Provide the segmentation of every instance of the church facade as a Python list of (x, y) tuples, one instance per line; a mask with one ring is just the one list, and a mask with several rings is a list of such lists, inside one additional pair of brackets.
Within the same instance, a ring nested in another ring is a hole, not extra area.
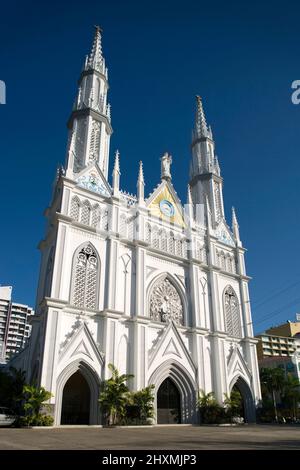
[(101, 30), (97, 27), (92, 49), (85, 62), (79, 81), (79, 89), (68, 124), (69, 135), (65, 168), (58, 170), (52, 201), (45, 213), (48, 221), (45, 238), (40, 242), (41, 264), (36, 307), (30, 344), (16, 361), (27, 370), (27, 380), (34, 380), (52, 393), (51, 404), (55, 424), (101, 424), (101, 416), (98, 402), (100, 383), (111, 375), (107, 364), (113, 363), (120, 372), (134, 374), (131, 386), (134, 391), (154, 383), (156, 423), (194, 423), (198, 421), (196, 402), (199, 390), (213, 392), (220, 403), (224, 401), (224, 394), (236, 387), (242, 394), (246, 421), (254, 421), (256, 404), (261, 400), (255, 341), (253, 336), (248, 286), (244, 257), (245, 250), (240, 239), (238, 222), (233, 209), (231, 230), (225, 219), (222, 190), (222, 179), (211, 128), (207, 125), (201, 98), (197, 97), (195, 127), (193, 132), (190, 174), (186, 203), (182, 205), (173, 186), (171, 169), (172, 157), (166, 153), (161, 157), (160, 182), (149, 196), (144, 195), (144, 178), (142, 162), (137, 169), (137, 195), (129, 194), (121, 189), (120, 155), (116, 151), (111, 185), (108, 180), (110, 138), (112, 133), (110, 107), (107, 101), (108, 76), (101, 44)]

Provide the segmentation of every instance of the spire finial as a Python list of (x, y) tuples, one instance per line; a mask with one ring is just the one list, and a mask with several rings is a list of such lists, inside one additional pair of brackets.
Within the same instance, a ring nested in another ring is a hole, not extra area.
[(138, 182), (142, 182), (140, 183), (145, 184), (144, 179), (143, 167), (143, 163), (141, 160), (139, 163), (139, 169)]
[(240, 240), (239, 227), (236, 214), (235, 209), (236, 208), (232, 207), (232, 228), (233, 234), (237, 242), (240, 243)]
[(207, 137), (209, 133), (208, 127), (207, 125), (205, 116), (202, 102), (202, 98), (198, 95), (196, 95), (197, 106), (196, 115), (196, 131), (197, 137)]
[(194, 208), (192, 199), (191, 188), (190, 184), (188, 184), (187, 189), (187, 202), (186, 209), (185, 213), (186, 213), (188, 217), (187, 221), (187, 225), (190, 229), (193, 225), (194, 213)]
[(120, 182), (120, 171), (119, 156), (119, 152), (120, 151), (116, 150), (115, 155), (115, 159), (113, 171), (112, 176), (112, 180), (113, 194), (116, 198), (117, 197), (119, 196)]
[(141, 160), (139, 163), (139, 169), (137, 185), (137, 189), (138, 203), (140, 206), (144, 206), (145, 202), (144, 201), (144, 186), (145, 186), (143, 170), (143, 164)]
[(103, 63), (102, 49), (101, 36), (102, 30), (99, 26), (95, 26), (95, 34), (92, 49), (87, 62), (87, 68), (94, 69), (101, 72), (101, 68)]
[(120, 175), (120, 167), (119, 160), (120, 154), (118, 148), (115, 153), (115, 158), (114, 167), (113, 171), (116, 172), (118, 172)]
[(191, 187), (189, 183), (188, 185), (187, 196), (187, 200), (188, 204), (193, 204), (191, 191)]

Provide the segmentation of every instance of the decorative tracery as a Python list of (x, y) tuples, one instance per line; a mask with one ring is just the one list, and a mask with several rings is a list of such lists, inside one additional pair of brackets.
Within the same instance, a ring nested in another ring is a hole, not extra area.
[(167, 277), (163, 279), (161, 279), (155, 284), (150, 297), (150, 318), (155, 321), (168, 322), (172, 320), (179, 325), (183, 325), (183, 308), (181, 299), (179, 294), (176, 289)]
[(99, 153), (100, 145), (100, 123), (97, 121), (93, 120), (92, 124), (92, 128), (90, 141), (89, 158), (91, 160), (97, 161)]
[(226, 331), (230, 336), (237, 337), (241, 337), (241, 329), (240, 314), (238, 300), (237, 296), (235, 292), (231, 286), (228, 286), (224, 292), (224, 297), (225, 319), (225, 323)]
[(85, 246), (78, 252), (74, 261), (73, 272), (73, 288), (72, 301), (73, 305), (80, 307), (84, 307), (92, 309), (96, 309), (97, 291), (99, 265), (95, 250), (90, 244)]
[(70, 212), (70, 217), (76, 221), (79, 221), (80, 205), (80, 201), (78, 197), (76, 196), (72, 198)]

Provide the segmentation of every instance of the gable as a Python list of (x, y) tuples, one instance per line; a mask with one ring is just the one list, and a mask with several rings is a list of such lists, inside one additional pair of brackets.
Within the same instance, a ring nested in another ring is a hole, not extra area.
[(102, 172), (99, 166), (96, 162), (91, 162), (88, 166), (81, 171), (78, 175), (76, 182), (78, 186), (101, 195), (105, 197), (111, 197), (111, 189)]
[(238, 375), (242, 377), (247, 379), (249, 382), (251, 379), (251, 374), (245, 361), (238, 347), (236, 346), (232, 351), (230, 357), (229, 355), (228, 364), (228, 374), (229, 382), (236, 376)]
[(149, 370), (149, 376), (165, 361), (172, 359), (180, 364), (193, 376), (194, 376), (196, 368), (189, 352), (185, 345), (181, 336), (174, 322), (172, 321), (164, 328), (162, 335), (159, 335), (156, 342), (149, 352), (148, 358)]
[(233, 237), (229, 228), (226, 223), (222, 220), (217, 227), (215, 231), (215, 235), (218, 240), (230, 246), (235, 246), (235, 243)]
[(76, 359), (83, 359), (91, 365), (97, 370), (102, 367), (104, 360), (103, 356), (95, 342), (86, 322), (81, 322), (81, 324), (77, 330), (72, 329), (72, 330), (67, 336), (65, 341), (61, 345), (58, 358), (59, 369), (65, 368), (68, 364)]
[(148, 199), (146, 204), (150, 212), (153, 216), (157, 217), (169, 222), (185, 227), (183, 215), (183, 209), (179, 199), (171, 183), (164, 180), (156, 189)]

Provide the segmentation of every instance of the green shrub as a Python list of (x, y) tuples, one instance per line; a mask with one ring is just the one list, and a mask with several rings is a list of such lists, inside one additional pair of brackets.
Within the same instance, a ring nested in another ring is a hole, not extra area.
[(205, 392), (201, 390), (198, 399), (197, 403), (200, 413), (201, 424), (221, 424), (227, 421), (225, 408), (218, 403), (214, 396), (213, 392), (205, 394)]

